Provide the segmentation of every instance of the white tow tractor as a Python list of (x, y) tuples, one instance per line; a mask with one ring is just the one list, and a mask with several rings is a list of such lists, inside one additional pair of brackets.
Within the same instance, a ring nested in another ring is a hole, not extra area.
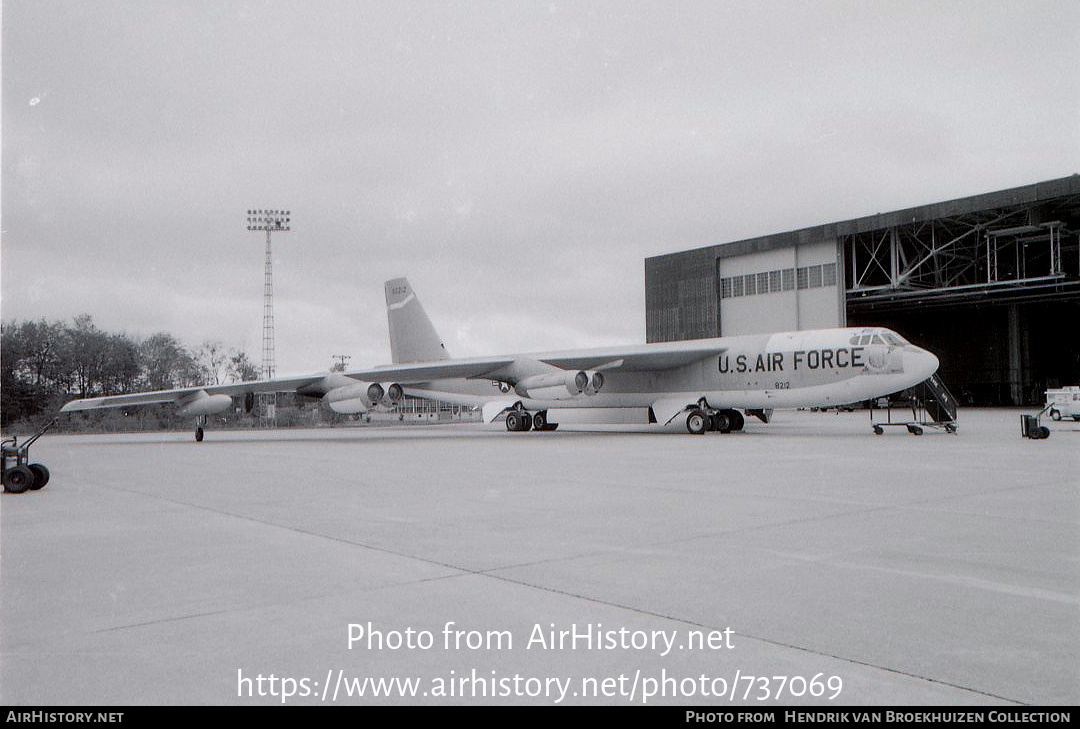
[(1074, 421), (1080, 421), (1080, 386), (1069, 386), (1061, 388), (1046, 390), (1046, 409), (1052, 420), (1059, 421), (1063, 418), (1071, 417)]

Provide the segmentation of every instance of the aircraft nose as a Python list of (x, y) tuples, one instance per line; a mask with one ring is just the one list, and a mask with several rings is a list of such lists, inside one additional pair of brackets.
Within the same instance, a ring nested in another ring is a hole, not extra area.
[(905, 354), (905, 370), (919, 377), (919, 382), (927, 379), (935, 373), (939, 366), (939, 359), (932, 353), (917, 347), (911, 346)]

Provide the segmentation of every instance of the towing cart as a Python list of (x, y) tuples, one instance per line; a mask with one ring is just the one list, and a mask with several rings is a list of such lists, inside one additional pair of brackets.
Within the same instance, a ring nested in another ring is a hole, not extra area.
[(48, 430), (58, 420), (55, 418), (19, 445), (16, 437), (0, 441), (0, 454), (2, 454), (2, 476), (0, 476), (5, 492), (20, 493), (30, 490), (39, 490), (48, 483), (50, 476), (48, 469), (41, 463), (29, 463), (29, 447)]
[(1046, 405), (1040, 412), (1035, 415), (1021, 415), (1021, 433), (1022, 437), (1034, 440), (1040, 440), (1048, 438), (1050, 434), (1050, 430), (1045, 426), (1040, 424), (1040, 420), (1043, 415), (1053, 407), (1053, 403)]

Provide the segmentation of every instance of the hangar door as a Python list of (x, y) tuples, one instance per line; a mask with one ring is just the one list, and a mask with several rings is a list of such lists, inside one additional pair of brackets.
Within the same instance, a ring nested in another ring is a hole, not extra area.
[(841, 253), (835, 239), (775, 249), (717, 258), (720, 334), (724, 336), (846, 326), (844, 294), (838, 279), (838, 272), (843, 270), (839, 257)]

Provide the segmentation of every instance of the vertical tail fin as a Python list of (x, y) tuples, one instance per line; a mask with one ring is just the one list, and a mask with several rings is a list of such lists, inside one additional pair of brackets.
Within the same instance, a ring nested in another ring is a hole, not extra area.
[(443, 343), (406, 278), (391, 279), (385, 283), (385, 292), (392, 360), (395, 364), (449, 359), (449, 355)]

